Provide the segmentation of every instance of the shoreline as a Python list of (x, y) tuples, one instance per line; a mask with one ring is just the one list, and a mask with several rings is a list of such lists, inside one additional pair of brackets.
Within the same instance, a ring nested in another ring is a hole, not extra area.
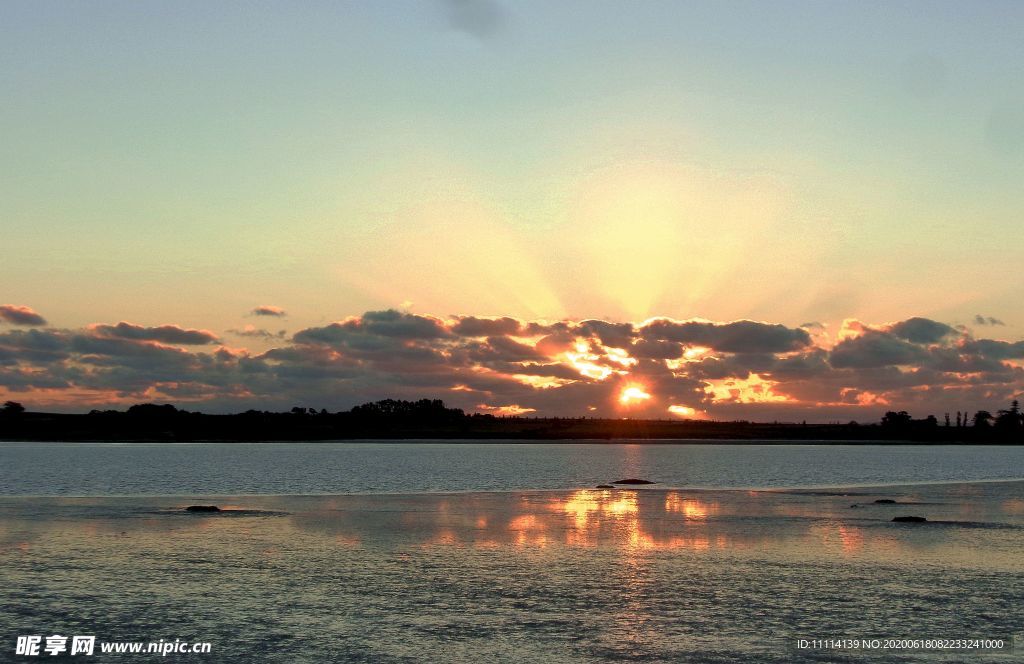
[(382, 437), (375, 438), (291, 439), (211, 439), (189, 440), (147, 438), (116, 440), (106, 439), (40, 440), (17, 438), (0, 438), (0, 444), (99, 444), (122, 445), (169, 444), (175, 445), (236, 444), (336, 444), (341, 443), (364, 444), (425, 444), (482, 445), (512, 444), (519, 445), (574, 445), (579, 444), (608, 445), (739, 445), (762, 446), (857, 446), (870, 445), (885, 446), (984, 447), (1021, 447), (1024, 442), (976, 441), (948, 441), (885, 439), (801, 439), (709, 438), (652, 438), (632, 437), (610, 438), (456, 438)]
[(428, 496), (432, 497), (478, 495), (484, 496), (535, 493), (549, 493), (553, 494), (580, 491), (641, 491), (650, 493), (682, 491), (704, 493), (761, 493), (791, 495), (813, 495), (817, 492), (830, 492), (826, 495), (842, 496), (851, 495), (875, 495), (889, 492), (841, 493), (847, 490), (886, 489), (921, 487), (936, 487), (962, 485), (1024, 483), (1024, 477), (969, 480), (929, 480), (902, 482), (889, 484), (885, 483), (764, 487), (760, 486), (731, 486), (727, 487), (658, 485), (628, 485), (618, 486), (613, 489), (598, 489), (594, 486), (583, 486), (552, 488), (524, 488), (510, 489), (367, 492), (279, 493), (206, 493), (148, 494), (0, 494), (0, 501), (11, 499), (147, 499), (170, 498), (315, 498), (348, 497), (369, 498), (378, 496), (382, 498)]

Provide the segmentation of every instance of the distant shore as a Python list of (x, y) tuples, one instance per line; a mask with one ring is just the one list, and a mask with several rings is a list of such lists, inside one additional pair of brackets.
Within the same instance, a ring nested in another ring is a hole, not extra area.
[(771, 422), (573, 417), (534, 417), (468, 413), (434, 398), (411, 401), (385, 399), (338, 412), (297, 407), (285, 412), (250, 410), (235, 414), (208, 414), (180, 409), (170, 404), (137, 404), (125, 410), (93, 410), (86, 414), (34, 413), (15, 402), (7, 402), (0, 411), (0, 441), (239, 442), (406, 440), (561, 442), (578, 441), (641, 441), (656, 444), (685, 444), (717, 440), (740, 444), (782, 443), (889, 444), (1024, 444), (1024, 423), (1016, 401), (996, 419), (986, 411), (979, 411), (969, 427), (966, 414), (957, 413), (955, 427), (947, 416), (942, 426), (934, 416), (916, 420), (904, 411), (886, 413), (878, 424), (846, 423)]
[(0, 440), (10, 441), (225, 442), (344, 441), (378, 441), (383, 440), (473, 442), (619, 442), (625, 440), (654, 444), (694, 444), (719, 441), (735, 444), (884, 444), (899, 445), (930, 444), (1021, 444), (1022, 439), (988, 428), (931, 426), (891, 427), (878, 424), (820, 424), (570, 418), (542, 418), (471, 416), (437, 419), (355, 417), (348, 413), (308, 414), (250, 412), (236, 415), (212, 415), (176, 411), (135, 415), (111, 412), (80, 414), (25, 413), (17, 418), (0, 419)]

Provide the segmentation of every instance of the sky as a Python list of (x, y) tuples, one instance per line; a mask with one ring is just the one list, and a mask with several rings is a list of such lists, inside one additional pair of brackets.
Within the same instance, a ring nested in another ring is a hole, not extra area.
[[(1000, 407), (1024, 390), (1024, 277), (1019, 244), (1024, 186), (1024, 7), (1014, 2), (658, 2), (435, 0), (408, 2), (9, 2), (0, 4), (0, 305), (0, 395), (37, 409), (74, 410), (160, 400), (212, 411), (300, 405), (337, 410), (378, 397), (437, 398), (479, 412), (575, 415), (874, 420), (889, 408), (934, 412)], [(473, 335), (458, 331), (463, 320), (513, 320)], [(405, 325), (434, 329), (428, 336), (405, 336)], [(590, 320), (621, 331), (605, 339)]]

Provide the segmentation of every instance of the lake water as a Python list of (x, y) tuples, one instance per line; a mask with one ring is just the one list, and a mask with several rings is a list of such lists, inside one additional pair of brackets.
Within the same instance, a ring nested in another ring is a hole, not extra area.
[(271, 495), (469, 491), (498, 491), (586, 487), (627, 477), (647, 478), (667, 487), (749, 488), (846, 486), (1017, 479), (1024, 478), (1024, 446), (736, 445), (718, 442), (686, 445), (607, 443), (534, 444), (512, 443), (416, 443), (392, 442), (240, 443), (0, 443), (0, 495)]
[[(0, 662), (42, 659), (14, 655), (18, 635), (94, 635), (97, 642), (209, 642), (210, 654), (150, 655), (101, 654), (53, 660), (99, 662), (352, 663), (689, 662), (1020, 662), (1024, 644), (1024, 481), (1005, 481), (1024, 475), (1024, 447), (881, 446), (372, 443), (255, 444), (0, 444), (0, 554)], [(1002, 639), (999, 651), (936, 651), (799, 649), (797, 639)], [(624, 477), (647, 477), (659, 485), (599, 491), (593, 485)], [(187, 513), (190, 504), (219, 504), (219, 513)], [(896, 523), (893, 516), (926, 516), (927, 523)]]
[[(0, 497), (0, 661), (29, 661), (12, 656), (17, 635), (94, 635), (99, 642), (179, 640), (212, 643), (210, 655), (149, 656), (100, 655), (79, 660), (116, 663), (126, 661), (318, 663), (638, 662), (1001, 662), (1018, 661), (1024, 642), (1024, 482), (937, 484), (832, 491), (596, 490), (322, 496), (150, 497)], [(799, 650), (799, 638), (1004, 639), (1000, 652), (938, 652)], [(186, 513), (184, 505), (210, 501), (229, 511), (211, 514)], [(927, 524), (892, 523), (892, 517), (907, 514), (927, 516)]]

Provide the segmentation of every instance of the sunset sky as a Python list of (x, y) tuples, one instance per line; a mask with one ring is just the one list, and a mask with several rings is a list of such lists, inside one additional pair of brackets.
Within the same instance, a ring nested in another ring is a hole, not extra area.
[(411, 2), (47, 2), (11, 0), (0, 4), (0, 400), (14, 399), (33, 409), (71, 410), (154, 401), (213, 411), (306, 406), (339, 410), (370, 399), (433, 397), (479, 412), (618, 416), (876, 420), (888, 408), (920, 414), (1003, 406), (1024, 390), (1024, 65), (1024, 6), (1016, 2), (657, 2), (434, 0)]

